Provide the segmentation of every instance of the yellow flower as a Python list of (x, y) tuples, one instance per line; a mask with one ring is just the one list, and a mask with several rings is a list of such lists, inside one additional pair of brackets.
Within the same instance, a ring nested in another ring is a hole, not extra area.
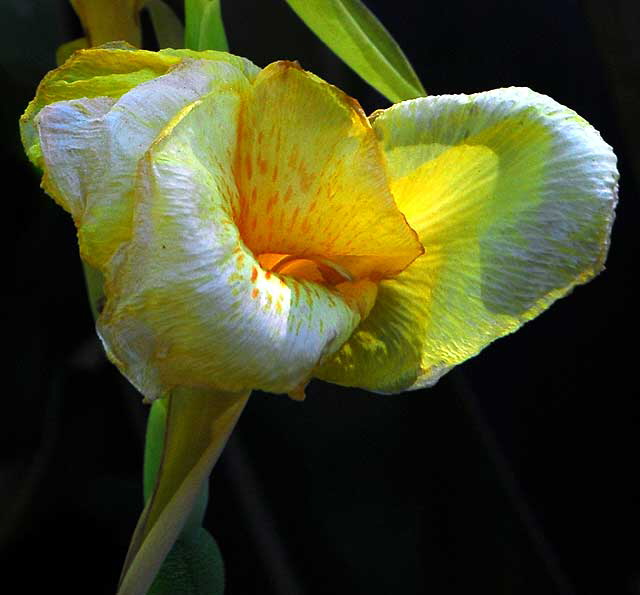
[(277, 62), (261, 70), (248, 61), (225, 53), (172, 50), (157, 53), (108, 48), (82, 51), (45, 79), (21, 123), (27, 152), (44, 170), (43, 188), (75, 218), (83, 259), (105, 274), (107, 301), (97, 325), (109, 357), (149, 400), (180, 386), (242, 393), (256, 388), (299, 396), (311, 376), (384, 393), (424, 387), (498, 337), (513, 331), (579, 283), (585, 282), (602, 268), (616, 201), (615, 156), (596, 131), (572, 111), (528, 89), (503, 89), (470, 96), (431, 97), (402, 102), (367, 119), (356, 101), (293, 63)]
[(386, 393), (425, 387), (499, 337), (513, 331), (603, 268), (616, 200), (617, 164), (612, 150), (585, 120), (549, 98), (520, 87), (477, 94), (420, 98), (402, 102), (367, 118), (355, 100), (291, 62), (276, 62), (261, 70), (246, 59), (214, 51), (163, 50), (157, 53), (112, 46), (81, 51), (45, 77), (21, 121), (22, 140), (31, 161), (44, 170), (43, 187), (75, 219), (82, 258), (104, 275), (106, 300), (97, 327), (109, 357), (149, 401), (169, 393), (163, 460), (156, 485), (134, 534), (118, 594), (144, 594), (186, 519), (252, 389), (261, 389), (300, 398), (310, 377)]

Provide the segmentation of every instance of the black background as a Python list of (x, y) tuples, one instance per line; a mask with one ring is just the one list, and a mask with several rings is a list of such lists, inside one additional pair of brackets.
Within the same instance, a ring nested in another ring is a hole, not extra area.
[[(368, 0), (368, 4), (398, 40), (430, 93), (473, 92), (520, 84), (552, 96), (589, 120), (617, 150), (621, 174), (620, 202), (606, 271), (532, 322), (449, 374), (433, 389), (386, 398), (314, 381), (303, 404), (278, 396), (255, 394), (215, 472), (206, 524), (217, 539), (227, 563), (228, 595), (480, 593), (640, 595), (638, 456), (640, 411), (636, 386), (638, 327), (634, 289), (638, 211), (640, 70), (639, 11), (636, 1), (502, 0), (437, 2)], [(131, 532), (141, 508), (141, 469), (145, 406), (102, 355), (94, 335), (70, 218), (38, 189), (39, 180), (23, 156), (16, 123), (42, 74), (54, 66), (55, 47), (79, 34), (78, 24), (65, 1), (0, 0), (1, 153), (3, 204), (2, 252), (8, 285), (3, 291), (4, 386), (0, 419), (0, 579), (9, 592), (113, 593)], [(281, 0), (224, 0), (224, 10), (232, 50), (262, 65), (279, 58), (294, 59), (359, 99), (367, 112), (388, 104), (329, 53)]]

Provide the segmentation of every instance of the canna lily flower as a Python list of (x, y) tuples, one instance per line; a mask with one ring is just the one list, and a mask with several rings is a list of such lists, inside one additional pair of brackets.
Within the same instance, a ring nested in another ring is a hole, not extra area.
[(504, 89), (468, 96), (427, 97), (400, 103), (367, 119), (356, 101), (292, 63), (278, 62), (260, 70), (247, 60), (219, 52), (162, 51), (158, 53), (109, 48), (80, 51), (61, 68), (46, 76), (21, 122), (26, 152), (44, 171), (43, 188), (75, 218), (82, 258), (106, 276), (106, 304), (97, 325), (108, 355), (149, 401), (179, 386), (241, 392), (257, 389), (299, 395), (311, 376), (384, 393), (424, 387), (498, 337), (517, 329), (578, 283), (584, 283), (603, 267), (613, 215), (617, 174), (613, 152), (583, 119), (550, 99), (526, 89)]
[[(357, 101), (291, 62), (276, 62), (261, 70), (247, 60), (224, 53), (165, 50), (157, 53), (112, 46), (81, 51), (44, 79), (20, 124), (27, 155), (44, 171), (43, 187), (75, 220), (82, 259), (104, 275), (106, 300), (96, 326), (108, 356), (148, 400), (188, 392), (198, 408), (175, 404), (176, 436), (197, 433), (207, 415), (217, 416), (218, 432), (227, 435), (251, 390), (260, 389), (301, 398), (311, 377), (386, 394), (432, 386), (445, 372), (540, 313), (553, 302), (603, 269), (616, 199), (617, 170), (614, 153), (589, 124), (572, 111), (529, 89), (511, 88), (470, 95), (434, 96), (402, 102), (366, 117)], [(221, 448), (204, 445), (176, 456), (172, 470), (186, 483), (191, 469), (205, 477)], [(162, 508), (172, 506), (170, 489), (144, 514), (131, 555), (162, 521)], [(197, 467), (207, 447), (208, 466)]]

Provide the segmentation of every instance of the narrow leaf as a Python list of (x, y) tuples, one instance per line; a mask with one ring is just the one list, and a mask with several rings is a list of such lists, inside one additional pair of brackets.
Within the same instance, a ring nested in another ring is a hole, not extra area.
[[(147, 423), (144, 458), (143, 489), (144, 501), (146, 505), (153, 495), (161, 465), (164, 451), (164, 439), (166, 431), (167, 415), (167, 405), (168, 399), (156, 399), (151, 406)], [(182, 532), (182, 536), (186, 536), (201, 529), (208, 502), (208, 482), (205, 481), (197, 497), (192, 510), (185, 522)]]
[(221, 12), (221, 0), (185, 0), (185, 47), (197, 51), (208, 50), (229, 51)]
[(145, 505), (149, 501), (153, 494), (162, 460), (162, 455), (164, 448), (164, 436), (166, 429), (167, 407), (167, 399), (156, 399), (151, 406), (147, 423), (147, 428), (145, 442), (143, 486), (143, 492)]
[(160, 49), (169, 48), (180, 48), (184, 40), (184, 27), (177, 16), (169, 5), (162, 0), (148, 0), (146, 5)]
[(123, 570), (118, 595), (144, 595), (150, 587), (161, 565), (184, 526), (214, 465), (218, 458), (247, 400), (249, 395), (203, 393), (193, 390), (181, 389), (173, 392), (168, 398), (167, 419), (162, 460), (154, 491), (141, 516), (133, 536)]
[(206, 5), (200, 30), (200, 50), (210, 50), (228, 51), (228, 44), (224, 28), (221, 11), (221, 4), (220, 0), (212, 0)]
[(415, 72), (398, 44), (370, 10), (359, 0), (287, 0), (288, 4), (322, 41), (367, 82), (393, 102), (423, 96), (427, 94)]

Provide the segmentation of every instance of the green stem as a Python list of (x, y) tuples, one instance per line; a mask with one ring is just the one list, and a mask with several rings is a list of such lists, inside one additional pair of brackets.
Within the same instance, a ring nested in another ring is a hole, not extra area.
[[(150, 409), (145, 440), (143, 484), (145, 507), (131, 542), (118, 591), (119, 595), (174, 595), (178, 594), (201, 595), (221, 595), (224, 588), (224, 566), (217, 544), (202, 526), (208, 502), (208, 477), (248, 398), (248, 394), (215, 393), (177, 388), (171, 395), (155, 401)], [(83, 262), (88, 295), (93, 317), (97, 320), (104, 304), (103, 275)]]
[[(156, 487), (157, 479), (161, 466), (163, 454), (167, 420), (167, 399), (157, 399), (151, 406), (147, 423), (147, 428), (145, 440), (144, 466), (143, 477), (143, 489), (145, 506), (148, 503)], [(181, 532), (181, 536), (188, 537), (201, 529), (208, 504), (209, 488), (208, 482), (204, 482), (190, 513)]]
[[(201, 526), (207, 495), (205, 484), (220, 454), (248, 399), (248, 394), (226, 393), (179, 388), (162, 400), (167, 402), (165, 411), (159, 408), (152, 414), (148, 437), (155, 443), (160, 432), (163, 442), (162, 449), (155, 444), (148, 447), (146, 479), (148, 499), (133, 536), (122, 573), (118, 595), (143, 595), (151, 586), (163, 562), (176, 542), (178, 549), (199, 543), (196, 550), (184, 556), (175, 555), (170, 562), (192, 563), (195, 554), (204, 553), (207, 538)], [(163, 588), (154, 586), (153, 593), (185, 593), (202, 595), (221, 592), (212, 586), (219, 583), (220, 573), (211, 572), (211, 564), (220, 557), (214, 544), (209, 543), (208, 554), (187, 572), (177, 575), (169, 569), (162, 577)], [(176, 584), (186, 577), (191, 581), (185, 591), (178, 589)]]

